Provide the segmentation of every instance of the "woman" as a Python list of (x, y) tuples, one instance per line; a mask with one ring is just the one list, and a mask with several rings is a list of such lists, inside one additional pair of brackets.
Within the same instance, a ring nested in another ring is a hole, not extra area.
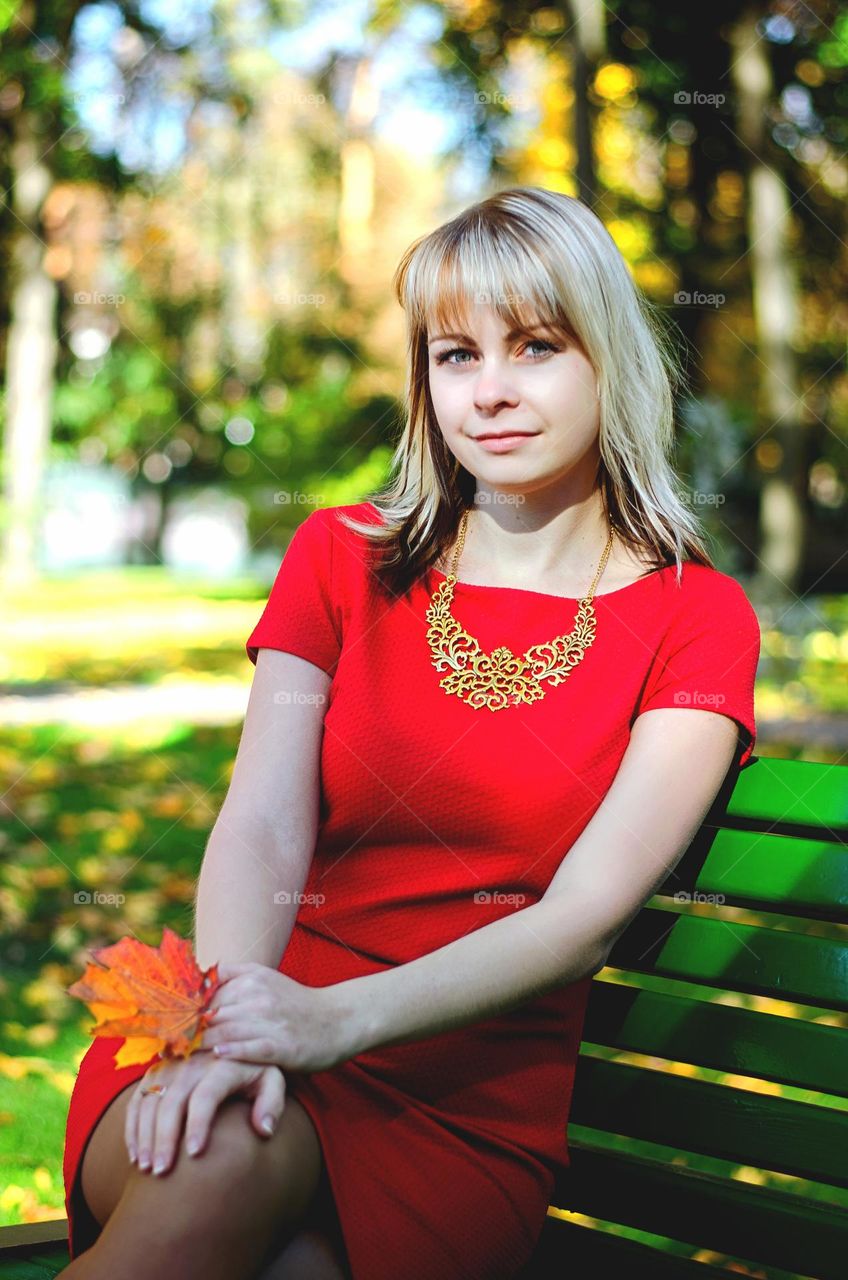
[[(217, 1019), (188, 1063), (113, 1068), (117, 1040), (94, 1040), (82, 1064), (70, 1108), (64, 1169), (75, 1259), (65, 1276), (148, 1276), (167, 1266), (182, 1276), (387, 1280), (506, 1280), (522, 1271), (538, 1242), (557, 1171), (568, 1166), (567, 1120), (587, 993), (617, 937), (682, 856), (729, 771), (750, 759), (754, 741), (753, 687), (760, 640), (756, 616), (738, 582), (713, 568), (692, 511), (671, 470), (673, 357), (602, 222), (575, 198), (519, 187), (484, 200), (409, 247), (394, 281), (407, 318), (410, 356), (407, 416), (390, 485), (372, 501), (314, 511), (296, 531), (247, 649), (256, 671), (230, 789), (205, 853), (198, 889), (195, 945), (201, 966), (222, 962)], [(166, 1165), (158, 1178), (127, 1157), (129, 1151)]]

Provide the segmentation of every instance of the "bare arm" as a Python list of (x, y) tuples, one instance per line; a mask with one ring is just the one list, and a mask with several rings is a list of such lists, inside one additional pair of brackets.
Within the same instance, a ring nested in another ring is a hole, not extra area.
[[(276, 968), (289, 940), (316, 843), (320, 797), (320, 750), (330, 676), (316, 665), (288, 652), (260, 648), (243, 728), (229, 789), (208, 841), (197, 884), (194, 931), (195, 952), (202, 969), (221, 961), (252, 961)], [(273, 900), (280, 893), (289, 895), (287, 903)]]
[(376, 1047), (419, 1039), (499, 1014), (547, 991), (574, 982), (601, 969), (614, 942), (646, 901), (658, 890), (691, 843), (724, 780), (737, 748), (738, 727), (730, 718), (713, 712), (680, 708), (662, 708), (638, 716), (623, 761), (604, 800), (562, 862), (542, 899), (409, 963), (338, 984), (334, 989), (341, 1015), (348, 1019), (354, 1054)]

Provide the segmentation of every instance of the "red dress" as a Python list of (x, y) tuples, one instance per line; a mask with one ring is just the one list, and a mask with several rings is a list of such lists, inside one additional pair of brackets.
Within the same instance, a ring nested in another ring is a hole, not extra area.
[[(760, 642), (758, 620), (740, 584), (719, 571), (686, 561), (678, 587), (673, 564), (594, 600), (598, 628), (593, 644), (565, 682), (533, 704), (478, 710), (441, 689), (425, 637), (430, 596), (444, 575), (432, 568), (404, 600), (377, 595), (365, 540), (335, 519), (338, 509), (372, 521), (381, 518), (370, 502), (313, 511), (295, 534), (247, 647), (252, 662), (259, 647), (286, 649), (332, 674), (323, 740), (321, 820), (314, 858), (293, 932), (279, 967), (301, 983), (321, 986), (410, 961), (541, 898), (561, 861), (602, 801), (617, 771), (636, 716), (650, 708), (686, 705), (722, 712), (744, 729), (740, 765), (750, 758), (755, 736), (753, 692)], [(568, 1165), (567, 1122), (590, 976), (495, 1017), (416, 1042), (365, 1052), (331, 1070), (288, 1077), (289, 1086), (317, 1128), (354, 1280), (509, 1280), (530, 1258), (541, 1232), (557, 1169)], [(522, 589), (457, 583), (452, 611), (487, 651), (506, 644), (516, 653), (571, 629), (578, 601)], [(92, 1223), (72, 1191), (85, 1144), (107, 1103), (146, 1070), (146, 1064), (116, 1070), (111, 1057), (122, 1041), (96, 1038), (82, 1062), (69, 1109), (64, 1167), (72, 1256), (92, 1242)]]

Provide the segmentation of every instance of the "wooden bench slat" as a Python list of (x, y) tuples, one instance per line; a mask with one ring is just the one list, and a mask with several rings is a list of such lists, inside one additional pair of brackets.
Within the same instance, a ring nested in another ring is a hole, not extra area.
[(566, 1280), (572, 1278), (593, 1276), (599, 1271), (609, 1271), (618, 1277), (637, 1277), (650, 1276), (652, 1280), (739, 1280), (739, 1273), (659, 1251), (653, 1247), (608, 1232), (549, 1216), (546, 1220), (540, 1241), (530, 1267), (521, 1275), (520, 1280)]
[(645, 907), (617, 940), (609, 954), (608, 965), (643, 973), (701, 983), (722, 989), (760, 994), (841, 1011), (848, 1010), (848, 985), (845, 981), (845, 946), (836, 940)]
[(848, 835), (848, 771), (843, 765), (762, 757), (758, 758), (740, 771), (726, 806), (726, 815), (731, 818), (743, 818), (771, 825), (808, 827), (821, 830), (822, 837), (845, 840)]
[[(842, 1206), (821, 1202), (800, 1195), (707, 1174), (643, 1156), (604, 1149), (602, 1134), (598, 1143), (575, 1131), (570, 1138), (572, 1166), (557, 1188), (554, 1202), (558, 1207), (651, 1232), (669, 1238), (785, 1269), (789, 1272), (825, 1280), (844, 1280), (848, 1241), (848, 1214)], [(570, 1275), (566, 1257), (562, 1258), (563, 1275)]]
[(671, 897), (679, 891), (723, 895), (728, 903), (788, 914), (848, 923), (848, 847), (820, 840), (735, 829), (702, 829), (658, 893)]
[(840, 1187), (848, 1187), (848, 1112), (684, 1077), (622, 1063), (602, 1061), (581, 1055), (575, 1080), (570, 1123), (645, 1140), (746, 1165), (752, 1165)]
[(674, 995), (642, 990), (603, 980), (602, 976), (595, 977), (583, 1027), (583, 1041), (742, 1075), (848, 1097), (848, 1036), (843, 1029)]
[(67, 1242), (68, 1234), (68, 1220), (64, 1214), (57, 1218), (43, 1221), (0, 1226), (0, 1258), (10, 1251), (25, 1249), (35, 1252), (43, 1244), (51, 1245), (56, 1243)]
[(57, 1246), (54, 1253), (48, 1255), (40, 1254), (36, 1256), (22, 1255), (0, 1256), (0, 1280), (53, 1280), (69, 1263), (68, 1249)]

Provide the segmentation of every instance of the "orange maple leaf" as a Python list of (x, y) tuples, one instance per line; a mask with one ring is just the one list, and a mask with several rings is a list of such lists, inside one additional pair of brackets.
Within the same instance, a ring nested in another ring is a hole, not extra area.
[(90, 953), (94, 958), (81, 978), (66, 989), (85, 1003), (98, 1021), (90, 1033), (95, 1036), (125, 1036), (125, 1042), (113, 1057), (118, 1068), (147, 1061), (157, 1053), (164, 1057), (187, 1057), (200, 1047), (203, 1033), (211, 1020), (207, 1009), (220, 984), (217, 963), (204, 971), (198, 966), (190, 943), (165, 925), (159, 949), (129, 937)]

